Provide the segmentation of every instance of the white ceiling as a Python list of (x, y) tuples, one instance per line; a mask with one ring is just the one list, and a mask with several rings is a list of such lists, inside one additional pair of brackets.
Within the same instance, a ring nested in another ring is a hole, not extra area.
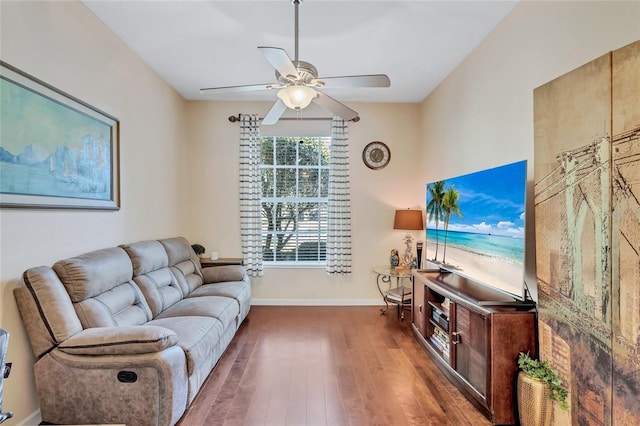
[[(386, 102), (421, 102), (491, 31), (516, 5), (518, 1), (362, 1), (306, 0), (299, 6), (299, 59), (315, 65), (321, 77), (367, 74), (387, 74), (392, 82), (390, 88), (323, 89), (325, 93), (341, 101)], [(274, 70), (256, 47), (261, 46), (281, 47), (294, 59), (294, 8), (290, 0), (230, 1), (154, 1), (84, 0), (86, 6), (148, 64), (187, 100), (276, 100), (276, 93), (272, 90), (204, 96), (199, 93), (200, 88), (276, 82)]]

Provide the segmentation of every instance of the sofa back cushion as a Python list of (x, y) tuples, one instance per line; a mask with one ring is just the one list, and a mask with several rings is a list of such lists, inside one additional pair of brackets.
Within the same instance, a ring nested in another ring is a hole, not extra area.
[(186, 285), (181, 286), (169, 267), (169, 257), (162, 244), (155, 240), (150, 240), (121, 245), (130, 258), (133, 266), (133, 280), (138, 285), (147, 301), (153, 318), (184, 298), (184, 290), (188, 290)]
[(180, 285), (184, 291), (185, 297), (203, 284), (203, 276), (201, 270), (200, 261), (191, 247), (189, 241), (182, 237), (176, 237), (174, 238), (162, 239), (158, 241), (164, 248), (168, 256), (168, 263)]
[(83, 328), (119, 326), (142, 325), (151, 319), (151, 312), (140, 290), (132, 280), (133, 270), (130, 258), (122, 248), (114, 247), (91, 252), (75, 257), (59, 261), (54, 264), (53, 268), (66, 289)]
[(149, 305), (153, 319), (170, 307), (184, 298), (184, 289), (169, 268), (169, 258), (162, 244), (155, 240), (151, 240), (128, 244), (120, 245), (127, 253), (133, 266), (133, 280), (140, 288)]
[(52, 268), (43, 266), (29, 269), (23, 273), (24, 285), (14, 289), (14, 294), (19, 311), (27, 332), (34, 355), (38, 358), (69, 338), (83, 330), (82, 325), (73, 308), (73, 304), (65, 288)]

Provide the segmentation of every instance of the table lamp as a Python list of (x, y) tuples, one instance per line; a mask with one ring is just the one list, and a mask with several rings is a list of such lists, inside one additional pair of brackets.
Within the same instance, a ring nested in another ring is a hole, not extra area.
[[(416, 210), (406, 209), (404, 210), (396, 210), (395, 214), (394, 227), (395, 230), (404, 230), (411, 231), (424, 229), (422, 210)], [(413, 238), (411, 234), (407, 233), (404, 239), (406, 247), (402, 259), (401, 265), (405, 267), (410, 266), (413, 259), (412, 248)], [(421, 258), (421, 253), (419, 255)]]

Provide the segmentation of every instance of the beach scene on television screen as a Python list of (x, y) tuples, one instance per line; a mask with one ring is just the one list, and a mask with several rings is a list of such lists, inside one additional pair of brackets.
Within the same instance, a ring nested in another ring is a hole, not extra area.
[(503, 291), (522, 297), (524, 276), (525, 225), (526, 160), (426, 184), (426, 259), (446, 269)]

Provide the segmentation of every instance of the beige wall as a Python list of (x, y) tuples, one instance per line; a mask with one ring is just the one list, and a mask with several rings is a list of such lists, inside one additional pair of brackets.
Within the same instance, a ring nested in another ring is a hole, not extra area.
[(120, 144), (121, 188), (122, 208), (118, 212), (74, 211), (0, 210), (1, 237), (0, 254), (0, 326), (11, 332), (8, 360), (13, 362), (12, 374), (5, 382), (3, 409), (13, 411), (16, 417), (4, 424), (17, 424), (38, 409), (32, 374), (33, 358), (13, 299), (12, 290), (18, 284), (23, 270), (36, 265), (51, 265), (54, 261), (91, 250), (143, 239), (178, 235), (182, 230), (183, 211), (176, 206), (188, 196), (177, 188), (184, 187), (186, 166), (184, 143), (185, 101), (108, 30), (82, 4), (75, 2), (13, 2), (1, 1), (0, 6), (0, 51), (2, 60), (118, 118), (121, 123)]
[(640, 2), (583, 2), (579, 1), (559, 2), (524, 1), (518, 5), (484, 41), (454, 70), (422, 104), (422, 115), (425, 180), (432, 181), (524, 159), (528, 160), (529, 200), (527, 214), (527, 282), (535, 295), (535, 247), (533, 239), (533, 89), (603, 54), (640, 38)]
[[(253, 279), (253, 303), (295, 303), (300, 304), (381, 303), (371, 271), (373, 265), (388, 263), (389, 250), (394, 247), (402, 250), (404, 232), (392, 230), (395, 208), (419, 207), (424, 204), (424, 176), (416, 170), (420, 162), (419, 147), (418, 104), (367, 104), (349, 103), (361, 116), (360, 122), (349, 124), (352, 230), (353, 273), (348, 277), (329, 276), (321, 269), (265, 268), (264, 277)], [(230, 123), (227, 117), (241, 113), (256, 113), (263, 115), (269, 110), (270, 103), (190, 102), (188, 108), (190, 134), (189, 141), (191, 154), (190, 169), (200, 193), (190, 202), (188, 238), (199, 241), (210, 251), (215, 248), (222, 257), (240, 256), (238, 185), (239, 123)], [(374, 140), (384, 141), (391, 149), (391, 162), (385, 169), (374, 171), (369, 169), (362, 163), (362, 151), (366, 144)], [(316, 117), (323, 113), (319, 111), (311, 116)]]

